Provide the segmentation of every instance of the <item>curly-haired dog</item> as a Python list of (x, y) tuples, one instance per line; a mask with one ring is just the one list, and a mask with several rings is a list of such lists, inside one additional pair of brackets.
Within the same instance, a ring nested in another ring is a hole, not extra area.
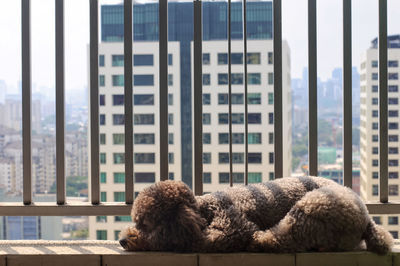
[(183, 182), (171, 181), (159, 182), (143, 190), (136, 199), (132, 211), (132, 219), (136, 225), (126, 228), (121, 234), (120, 243), (124, 249), (132, 251), (146, 251), (215, 252), (254, 251), (273, 252), (338, 251), (349, 251), (358, 248), (364, 239), (368, 250), (378, 253), (385, 253), (389, 251), (393, 242), (391, 235), (372, 221), (364, 204), (354, 192), (327, 179), (316, 177), (306, 177), (294, 178), (288, 177), (264, 183), (245, 186), (237, 186), (215, 193), (195, 197), (190, 189)]

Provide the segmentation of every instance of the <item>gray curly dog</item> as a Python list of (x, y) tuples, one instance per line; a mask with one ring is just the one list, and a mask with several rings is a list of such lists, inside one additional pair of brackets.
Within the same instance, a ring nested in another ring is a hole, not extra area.
[(259, 184), (232, 187), (225, 190), (201, 196), (195, 196), (183, 182), (173, 181), (159, 182), (143, 190), (136, 199), (132, 211), (134, 225), (121, 232), (120, 243), (125, 250), (134, 251), (216, 252), (236, 252), (240, 251), (259, 252), (297, 252), (320, 251), (349, 251), (359, 249), (365, 242), (367, 250), (381, 254), (387, 253), (393, 245), (393, 240), (390, 234), (381, 227), (375, 224), (369, 216), (365, 205), (353, 191), (325, 178), (315, 177), (287, 177)]

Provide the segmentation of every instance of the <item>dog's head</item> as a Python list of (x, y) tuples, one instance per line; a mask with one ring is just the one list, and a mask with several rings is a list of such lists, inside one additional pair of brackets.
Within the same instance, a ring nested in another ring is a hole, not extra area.
[(141, 237), (145, 238), (151, 249), (154, 250), (186, 251), (193, 250), (194, 245), (198, 245), (202, 238), (202, 232), (205, 225), (205, 221), (200, 215), (196, 200), (192, 192), (187, 185), (182, 182), (176, 181), (161, 181), (143, 190), (136, 199), (132, 211), (132, 217), (133, 221), (136, 225), (136, 229), (140, 232)]

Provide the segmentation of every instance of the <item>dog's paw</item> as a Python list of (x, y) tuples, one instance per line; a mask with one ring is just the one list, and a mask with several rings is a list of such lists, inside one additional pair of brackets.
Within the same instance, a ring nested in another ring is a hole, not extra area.
[(129, 251), (143, 251), (150, 250), (149, 244), (148, 243), (140, 232), (134, 227), (128, 227), (120, 233), (120, 238), (119, 242), (122, 247), (126, 250)]

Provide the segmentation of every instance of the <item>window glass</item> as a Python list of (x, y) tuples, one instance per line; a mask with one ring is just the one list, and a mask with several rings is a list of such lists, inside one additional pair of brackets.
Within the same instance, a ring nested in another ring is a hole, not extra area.
[(173, 105), (173, 94), (168, 94), (168, 105), (171, 105), (169, 106)]
[(99, 85), (100, 87), (104, 87), (105, 85), (105, 76), (103, 75), (99, 75)]
[(134, 155), (134, 159), (135, 163), (140, 164), (154, 164), (155, 162), (155, 153), (135, 153)]
[(389, 60), (388, 63), (388, 67), (398, 67), (398, 61), (396, 60)]
[(168, 136), (168, 144), (174, 144), (174, 134), (173, 133), (169, 133)]
[(105, 172), (101, 172), (100, 175), (100, 183), (106, 183), (107, 175)]
[(261, 57), (260, 53), (248, 53), (247, 56), (247, 64), (261, 64), (261, 59), (260, 59)]
[(254, 183), (261, 183), (262, 181), (262, 173), (260, 172), (249, 172), (248, 175), (248, 182), (249, 184)]
[(231, 76), (232, 79), (231, 82), (232, 85), (238, 85), (243, 84), (243, 73), (232, 73)]
[(244, 104), (244, 94), (240, 93), (233, 93), (231, 94), (232, 100), (232, 104)]
[(248, 153), (248, 163), (261, 164), (262, 162), (262, 153)]
[(272, 93), (268, 93), (268, 104), (272, 105), (274, 102), (274, 94)]
[(378, 196), (378, 185), (374, 184), (373, 186), (372, 184), (372, 195), (374, 196)]
[(211, 173), (209, 172), (203, 172), (203, 183), (207, 184), (211, 184)]
[(124, 153), (113, 153), (113, 160), (114, 164), (124, 164), (125, 162), (125, 157)]
[(155, 135), (152, 133), (135, 133), (134, 136), (134, 144), (155, 144)]
[(113, 114), (113, 125), (124, 125), (124, 114)]
[(248, 144), (261, 144), (262, 136), (262, 134), (260, 133), (248, 133)]
[(274, 144), (274, 135), (271, 131), (269, 134), (269, 144)]
[(168, 179), (170, 180), (174, 180), (174, 173), (173, 172), (169, 172), (168, 175)]
[(107, 216), (96, 216), (96, 222), (102, 223), (106, 223), (107, 221)]
[(218, 65), (221, 65), (228, 64), (228, 54), (226, 53), (218, 53)]
[(114, 202), (124, 202), (125, 200), (125, 192), (114, 192)]
[(206, 125), (210, 125), (211, 123), (211, 114), (209, 113), (203, 113), (203, 124)]
[(203, 93), (203, 99), (202, 97), (203, 105), (210, 105), (211, 103), (210, 97), (211, 97), (209, 93)]
[(261, 73), (248, 73), (248, 84), (251, 85), (260, 85), (261, 83)]
[[(131, 217), (129, 216), (115, 216), (114, 218), (114, 222), (131, 222)], [(118, 239), (119, 238), (115, 239), (118, 240)], [(119, 231), (114, 231), (117, 232)]]
[(134, 75), (134, 86), (153, 86), (154, 84), (154, 76), (151, 74), (143, 74), (141, 75)]
[(168, 163), (170, 164), (174, 164), (174, 153), (168, 153)]
[(398, 85), (389, 85), (388, 88), (388, 92), (398, 92)]
[(134, 67), (135, 66), (153, 66), (154, 64), (153, 55), (151, 54), (144, 54), (142, 55), (134, 55), (133, 60)]
[(99, 98), (99, 104), (100, 106), (104, 106), (105, 104), (105, 95), (100, 95)]
[(227, 85), (228, 83), (228, 74), (224, 73), (219, 73), (218, 76), (218, 85)]
[(104, 55), (99, 55), (99, 65), (100, 67), (104, 67), (105, 65), (105, 59)]
[(124, 75), (112, 75), (112, 86), (124, 86)]
[(202, 79), (203, 85), (210, 85), (210, 74), (203, 74)]
[(134, 124), (137, 125), (154, 125), (154, 114), (135, 114), (134, 117)]
[(169, 114), (168, 115), (168, 125), (173, 125), (174, 121), (174, 117), (172, 113), (171, 113)]
[(151, 183), (155, 182), (155, 173), (153, 172), (136, 172), (135, 175), (135, 182), (140, 183)]
[(106, 143), (106, 135), (103, 133), (102, 132), (99, 136), (99, 141), (101, 145), (105, 145)]
[(391, 117), (398, 117), (398, 110), (389, 110), (388, 112), (388, 116)]
[(389, 135), (388, 137), (388, 141), (391, 142), (398, 142), (398, 135)]
[(107, 240), (107, 230), (96, 230), (96, 239), (99, 240)]
[(378, 73), (372, 73), (372, 80), (378, 80)]
[(261, 113), (248, 113), (248, 123), (251, 124), (261, 124)]
[(273, 52), (268, 52), (268, 64), (273, 64)]
[(274, 83), (274, 76), (272, 72), (269, 72), (268, 75), (268, 83), (269, 85), (273, 85)]
[(391, 80), (398, 80), (398, 73), (388, 73), (388, 79)]
[(124, 145), (125, 143), (125, 135), (122, 133), (114, 133), (113, 136), (113, 144), (116, 145)]
[(391, 105), (397, 105), (398, 103), (398, 98), (388, 98), (388, 104)]
[(398, 154), (398, 148), (396, 147), (389, 147), (388, 153), (391, 154)]
[(225, 184), (229, 183), (229, 173), (219, 173), (219, 183), (221, 184)]
[(115, 106), (124, 105), (124, 95), (113, 95), (113, 106)]
[(210, 63), (210, 54), (208, 53), (203, 53), (202, 58), (203, 65), (209, 65)]
[(388, 123), (388, 128), (391, 129), (398, 129), (398, 123), (394, 122), (390, 123)]
[(379, 173), (377, 172), (372, 172), (372, 178), (374, 179), (378, 179), (379, 177)]
[(99, 117), (99, 124), (101, 125), (105, 125), (106, 123), (106, 119), (105, 114), (100, 114)]
[(211, 153), (203, 153), (203, 164), (211, 164)]
[(248, 104), (261, 104), (261, 93), (248, 93)]
[(134, 105), (154, 105), (154, 95), (152, 94), (135, 94), (134, 97)]
[(378, 67), (378, 61), (376, 60), (372, 60), (371, 63), (371, 67), (376, 68)]
[(107, 200), (107, 192), (102, 191), (100, 194), (100, 198), (101, 202), (106, 202)]
[(381, 225), (381, 217), (379, 216), (373, 216), (372, 218), (375, 223), (379, 225)]
[(398, 179), (399, 177), (398, 172), (389, 172), (389, 179)]
[(372, 92), (378, 92), (378, 86), (377, 85), (373, 85), (372, 88)]
[(173, 65), (173, 55), (172, 54), (168, 54), (168, 65)]
[(173, 74), (168, 74), (168, 86), (173, 86)]
[(378, 98), (372, 98), (372, 105), (378, 105)]
[(389, 184), (389, 195), (392, 196), (398, 196), (399, 194), (398, 189), (398, 185), (391, 184), (390, 186)]
[(389, 232), (392, 236), (394, 239), (398, 239), (398, 231), (389, 231)]
[(237, 173), (233, 172), (232, 175), (232, 179), (233, 183), (244, 183), (244, 173)]
[(203, 144), (211, 144), (211, 134), (209, 133), (203, 133)]
[(100, 164), (106, 164), (106, 154), (104, 153), (100, 153)]
[(112, 55), (112, 64), (113, 68), (115, 66), (124, 66), (124, 55)]
[(113, 172), (114, 182), (115, 183), (125, 183), (125, 173), (121, 172), (115, 172), (114, 174)]

